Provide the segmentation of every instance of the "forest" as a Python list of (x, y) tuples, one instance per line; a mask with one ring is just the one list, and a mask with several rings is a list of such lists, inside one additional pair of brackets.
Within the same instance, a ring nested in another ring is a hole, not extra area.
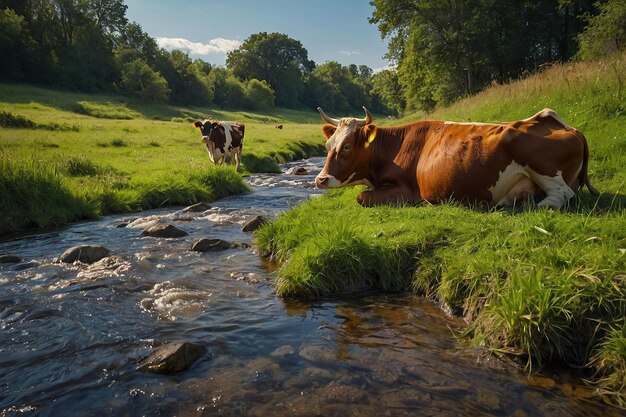
[(557, 62), (594, 58), (622, 50), (626, 44), (626, 3), (621, 0), (410, 0), (373, 0), (370, 23), (378, 26), (381, 36), (390, 42), (386, 58), (393, 64), (391, 68), (376, 72), (367, 66), (354, 64), (346, 66), (334, 61), (316, 63), (308, 58), (308, 52), (301, 42), (281, 33), (255, 33), (245, 40), (240, 47), (228, 54), (225, 67), (214, 66), (200, 59), (191, 59), (186, 52), (164, 50), (136, 23), (128, 20), (124, 0), (0, 0), (0, 81), (33, 84), (81, 92), (114, 92), (151, 102), (263, 111), (277, 107), (298, 109), (321, 106), (335, 113), (355, 112), (364, 105), (376, 113), (398, 115), (408, 111), (430, 110), (478, 92), (490, 85), (518, 79)]

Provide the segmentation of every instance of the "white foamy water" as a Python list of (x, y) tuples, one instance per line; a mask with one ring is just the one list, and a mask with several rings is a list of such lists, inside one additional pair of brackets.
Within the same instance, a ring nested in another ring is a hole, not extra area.
[(170, 320), (176, 320), (177, 318), (194, 316), (204, 311), (212, 294), (206, 292), (181, 288), (170, 282), (166, 282), (155, 285), (153, 289), (149, 291), (149, 296), (141, 300), (140, 304), (143, 309), (150, 313), (156, 313), (162, 318)]

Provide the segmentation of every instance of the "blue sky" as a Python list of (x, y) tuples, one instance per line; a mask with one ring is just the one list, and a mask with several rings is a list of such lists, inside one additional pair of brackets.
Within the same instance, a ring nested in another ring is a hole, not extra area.
[(225, 66), (226, 52), (235, 49), (252, 34), (262, 32), (279, 32), (301, 42), (312, 60), (319, 64), (332, 60), (345, 64), (366, 65), (375, 70), (385, 67), (388, 63), (383, 57), (387, 50), (387, 42), (382, 40), (376, 26), (368, 23), (374, 9), (367, 0), (226, 0), (219, 1), (204, 0), (126, 0), (128, 20), (137, 22), (147, 34), (156, 39), (160, 46), (168, 50), (180, 49), (189, 53), (192, 58), (200, 58), (212, 64)]

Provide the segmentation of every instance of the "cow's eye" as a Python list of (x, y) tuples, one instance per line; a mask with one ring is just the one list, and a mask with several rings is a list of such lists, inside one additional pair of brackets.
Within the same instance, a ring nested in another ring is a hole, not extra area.
[(352, 145), (350, 143), (346, 143), (348, 144), (345, 144), (343, 150), (345, 151), (349, 151), (351, 149)]

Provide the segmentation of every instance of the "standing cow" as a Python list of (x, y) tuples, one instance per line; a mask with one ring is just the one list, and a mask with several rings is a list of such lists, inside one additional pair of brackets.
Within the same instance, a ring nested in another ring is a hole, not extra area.
[(229, 161), (235, 160), (237, 170), (239, 169), (243, 145), (245, 126), (242, 124), (234, 122), (212, 122), (209, 120), (195, 121), (194, 126), (200, 129), (202, 136), (202, 140), (205, 144), (211, 161), (216, 164), (222, 164), (225, 159)]
[(326, 141), (327, 158), (325, 166), (315, 180), (318, 188), (332, 188), (360, 184), (367, 185), (369, 189), (358, 195), (358, 202), (364, 206), (383, 204), (414, 203), (421, 201), (436, 203), (453, 199), (464, 203), (483, 202), (490, 206), (509, 206), (525, 198), (539, 199), (538, 205), (558, 209), (567, 203), (579, 189), (586, 185), (593, 194), (599, 194), (589, 181), (587, 174), (589, 153), (587, 143), (582, 133), (563, 122), (553, 110), (545, 109), (526, 119), (505, 123), (460, 123), (445, 121), (420, 121), (396, 127), (378, 127), (372, 124), (372, 115), (365, 108), (365, 119), (346, 118), (334, 119), (327, 116), (318, 108), (321, 116), (328, 124), (322, 128)]

